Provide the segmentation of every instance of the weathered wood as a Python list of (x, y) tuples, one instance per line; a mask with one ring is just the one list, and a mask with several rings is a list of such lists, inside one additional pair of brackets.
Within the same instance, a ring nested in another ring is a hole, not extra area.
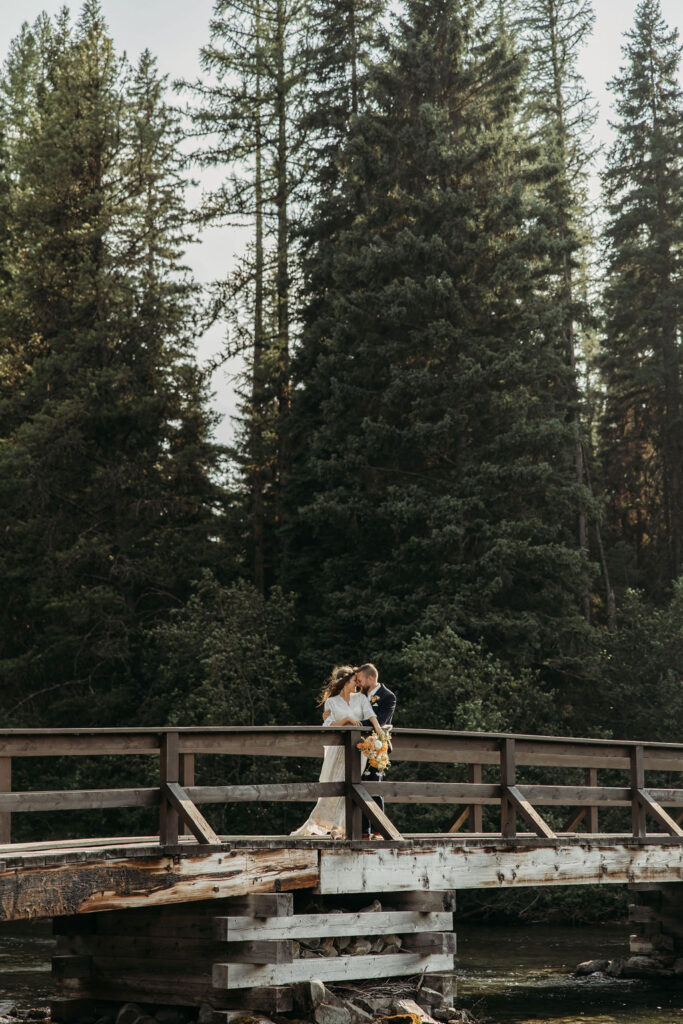
[(50, 1012), (51, 1020), (57, 1022), (57, 1024), (71, 1024), (95, 1015), (96, 1000), (79, 999), (53, 999), (50, 1008)]
[(516, 785), (515, 739), (506, 737), (502, 742), (500, 749), (501, 791), (501, 835), (506, 838), (514, 838), (516, 834), (516, 812), (515, 805), (510, 796), (510, 789)]
[(159, 804), (160, 798), (158, 787), (135, 789), (85, 790), (43, 791), (17, 791), (10, 793), (0, 793), (0, 811), (16, 813), (39, 811), (81, 810), (120, 807), (154, 806)]
[[(187, 793), (188, 787), (194, 787), (195, 783), (195, 757), (194, 753), (181, 753), (179, 756), (179, 783)], [(180, 835), (191, 835), (192, 833), (188, 823), (183, 821), (180, 830)]]
[(449, 833), (457, 833), (469, 819), (471, 815), (472, 806), (468, 806), (459, 815), (449, 829)]
[[(384, 897), (386, 903), (390, 904), (392, 908), (417, 912), (425, 915), (434, 913), (438, 914), (442, 912), (453, 913), (456, 908), (456, 891), (452, 889), (440, 889), (436, 886), (426, 890), (398, 891), (392, 892), (388, 899)], [(452, 922), (447, 928), (452, 930)], [(443, 930), (436, 928), (432, 930)]]
[(345, 783), (342, 781), (322, 783), (318, 782), (302, 783), (262, 784), (223, 786), (193, 786), (186, 789), (188, 797), (196, 804), (213, 803), (254, 802), (272, 801), (283, 802), (310, 802), (322, 797), (341, 796), (345, 795)]
[(414, 890), (417, 878), (425, 888), (442, 889), (450, 888), (461, 889), (534, 885), (582, 884), (669, 881), (683, 877), (683, 845), (672, 841), (636, 843), (606, 837), (569, 844), (559, 840), (546, 846), (539, 840), (529, 842), (520, 838), (513, 844), (503, 840), (491, 841), (481, 846), (432, 843), (419, 848), (381, 848), (379, 843), (364, 851), (346, 850), (342, 852), (332, 847), (320, 851), (320, 881), (317, 889), (322, 893), (387, 892), (401, 889)]
[(293, 960), (293, 940), (285, 939), (272, 940), (264, 939), (243, 941), (229, 941), (225, 944), (222, 958), (231, 963), (274, 964), (291, 964)]
[(631, 775), (632, 797), (632, 827), (634, 837), (640, 838), (646, 836), (646, 814), (644, 805), (638, 798), (638, 791), (642, 791), (645, 787), (644, 764), (644, 750), (642, 745), (636, 745), (631, 751)]
[[(594, 805), (590, 805), (586, 808), (587, 812), (587, 828), (589, 833), (598, 833), (599, 829), (599, 822), (598, 807)], [(597, 788), (598, 784), (597, 768), (591, 767), (586, 769), (586, 781), (589, 788)]]
[[(165, 784), (178, 782), (180, 769), (179, 760), (179, 736), (177, 732), (166, 732), (162, 735), (160, 749), (160, 788), (163, 794)], [(160, 845), (178, 845), (179, 817), (177, 808), (169, 802), (168, 797), (165, 793), (160, 802)]]
[(254, 966), (224, 963), (213, 965), (213, 986), (220, 991), (263, 985), (305, 981), (314, 976), (323, 981), (348, 980), (402, 976), (425, 972), (450, 970), (453, 966), (453, 955), (436, 954), (400, 953), (395, 955), (359, 956), (345, 956), (316, 959), (313, 967), (310, 960), (296, 960), (290, 965), (264, 965)]
[(276, 892), (274, 893), (253, 893), (248, 896), (245, 906), (246, 912), (251, 916), (258, 918), (286, 917), (293, 915), (293, 894), (289, 892)]
[(636, 799), (646, 813), (648, 813), (663, 827), (668, 834), (676, 836), (683, 837), (683, 831), (673, 819), (670, 815), (667, 814), (656, 800), (646, 791), (639, 788), (636, 792)]
[(548, 839), (555, 839), (555, 834), (539, 814), (535, 810), (519, 789), (515, 786), (507, 786), (506, 791), (506, 800), (523, 818), (531, 827), (536, 834)]
[(465, 802), (489, 804), (498, 804), (502, 792), (499, 784), (444, 783), (427, 781), (423, 782), (397, 782), (386, 780), (381, 783), (373, 783), (365, 780), (363, 784), (370, 795), (383, 795), (386, 802), (393, 803), (440, 803), (449, 804)]
[(245, 895), (254, 891), (263, 893), (314, 887), (318, 880), (318, 852), (315, 848), (300, 847), (279, 849), (228, 850), (182, 857), (162, 856), (139, 858), (112, 857), (105, 852), (98, 855), (84, 855), (77, 862), (35, 866), (18, 871), (12, 870), (0, 875), (0, 920), (8, 920), (90, 913), (103, 910), (158, 906), (176, 903)]
[(399, 832), (377, 803), (372, 798), (362, 784), (354, 784), (352, 792), (353, 798), (375, 829), (388, 839), (393, 840), (398, 840), (402, 838)]
[(254, 938), (285, 939), (325, 938), (371, 934), (400, 934), (445, 931), (453, 928), (453, 913), (443, 912), (423, 912), (407, 910), (399, 911), (366, 912), (335, 914), (299, 914), (288, 917), (258, 921), (242, 916), (215, 918), (213, 930), (214, 938), (219, 941), (249, 940)]
[(346, 735), (345, 758), (345, 806), (346, 834), (348, 839), (360, 839), (362, 835), (362, 815), (361, 806), (356, 798), (355, 790), (361, 780), (361, 755), (357, 745), (361, 738), (361, 732), (354, 730)]
[[(9, 757), (4, 757), (0, 756), (0, 802), (2, 799), (2, 795), (11, 792), (12, 784), (12, 759)], [(2, 807), (0, 803), (0, 844), (7, 844), (11, 842), (11, 814), (7, 812), (2, 813)]]
[(92, 971), (92, 955), (69, 955), (56, 955), (52, 957), (52, 971), (54, 976), (59, 979), (72, 978), (80, 978), (89, 977)]
[[(478, 803), (474, 803), (469, 806), (470, 814), (470, 831), (476, 833), (481, 833), (483, 829), (483, 823), (482, 806)], [(467, 769), (468, 771), (468, 783), (475, 785), (482, 785), (482, 764), (470, 764)]]
[(199, 842), (211, 845), (221, 845), (221, 840), (195, 806), (179, 783), (171, 782), (162, 783), (162, 795), (166, 800), (177, 812), (182, 821), (187, 825), (192, 833)]
[(570, 815), (562, 829), (563, 833), (575, 832), (577, 827), (585, 817), (587, 809), (585, 808), (579, 808)]
[(180, 977), (175, 981), (171, 978), (137, 978), (133, 980), (124, 977), (108, 979), (98, 978), (89, 989), (84, 981), (65, 982), (59, 985), (61, 995), (71, 994), (71, 999), (56, 1000), (53, 1004), (75, 1003), (86, 1009), (72, 1017), (61, 1016), (65, 1011), (59, 1007), (54, 1019), (62, 1021), (82, 1019), (88, 1008), (104, 1001), (145, 1003), (154, 1002), (178, 1006), (209, 1006), (217, 1010), (221, 1008), (238, 1008), (250, 1011), (256, 1010), (269, 1014), (290, 1012), (293, 1008), (293, 993), (290, 985), (233, 990), (229, 992), (216, 990), (209, 982), (196, 983), (192, 979)]
[(452, 932), (426, 933), (420, 933), (403, 936), (403, 949), (412, 952), (448, 954), (454, 955), (456, 951), (456, 935)]

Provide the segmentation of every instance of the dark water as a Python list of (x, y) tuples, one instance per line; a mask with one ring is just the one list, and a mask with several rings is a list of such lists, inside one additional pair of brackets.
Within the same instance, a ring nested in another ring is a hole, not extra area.
[(27, 1009), (45, 1005), (49, 1002), (51, 995), (51, 963), (55, 942), (51, 935), (51, 922), (40, 921), (35, 923), (25, 922), (0, 926), (0, 1014), (4, 1003), (11, 1002), (21, 1009)]
[(458, 943), (458, 1004), (498, 1024), (675, 1024), (683, 1024), (683, 981), (676, 989), (663, 987), (662, 983), (607, 978), (595, 975), (584, 978), (572, 978), (572, 971), (580, 961), (593, 958), (611, 959), (628, 955), (628, 926), (563, 927), (551, 926), (529, 926), (521, 928), (502, 926), (461, 926), (456, 927)]
[[(478, 1016), (497, 1024), (683, 1024), (683, 984), (676, 990), (638, 981), (596, 978), (576, 979), (570, 976), (576, 964), (591, 957), (612, 958), (627, 954), (628, 926), (572, 927), (542, 926), (469, 926), (458, 924), (458, 1005), (468, 1007)], [(11, 1003), (22, 1009), (44, 1005), (50, 1001), (50, 960), (54, 947), (48, 923), (0, 925), (0, 1015), (4, 1004)]]

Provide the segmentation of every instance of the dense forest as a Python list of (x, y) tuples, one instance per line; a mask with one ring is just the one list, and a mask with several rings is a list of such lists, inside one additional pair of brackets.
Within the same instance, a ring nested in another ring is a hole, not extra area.
[[(0, 81), (0, 715), (3, 726), (316, 723), (315, 695), (332, 664), (372, 660), (399, 697), (398, 725), (678, 740), (683, 722), (683, 337), (683, 101), (680, 40), (662, 19), (658, 0), (640, 0), (612, 88), (613, 144), (603, 153), (594, 142), (595, 106), (579, 72), (579, 57), (594, 25), (591, 0), (216, 0), (197, 81), (169, 83), (147, 50), (133, 65), (116, 49), (96, 0), (86, 0), (75, 23), (65, 13), (23, 27), (4, 59)], [(231, 446), (216, 444), (210, 389), (221, 360), (201, 366), (196, 341), (213, 323), (224, 325), (225, 356), (240, 358), (239, 413)], [(250, 237), (233, 268), (201, 288), (185, 266), (187, 247), (205, 228), (237, 225)], [(218, 185), (191, 206), (191, 175), (209, 166)], [(590, 180), (600, 171), (601, 199), (592, 198)], [(272, 778), (296, 770), (273, 763)]]

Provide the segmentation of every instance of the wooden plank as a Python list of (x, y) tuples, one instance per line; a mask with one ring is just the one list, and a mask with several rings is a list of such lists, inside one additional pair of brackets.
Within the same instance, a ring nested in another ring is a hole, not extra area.
[(453, 955), (424, 955), (417, 953), (400, 953), (393, 955), (361, 956), (346, 956), (316, 959), (314, 964), (308, 959), (296, 960), (291, 965), (269, 965), (255, 966), (221, 963), (213, 966), (213, 984), (217, 990), (229, 990), (261, 985), (292, 983), (309, 980), (313, 976), (323, 981), (354, 980), (403, 976), (425, 972), (449, 970), (453, 968)]
[(453, 914), (445, 911), (427, 913), (411, 910), (396, 911), (333, 914), (299, 914), (289, 917), (256, 921), (244, 916), (217, 917), (214, 921), (213, 935), (217, 941), (244, 940), (256, 938), (281, 939), (323, 938), (372, 934), (408, 934), (451, 930), (453, 926)]
[(516, 776), (515, 749), (515, 739), (506, 736), (501, 745), (500, 754), (501, 788), (501, 835), (507, 838), (514, 838), (516, 834), (516, 818), (515, 805), (510, 796), (510, 789), (515, 786)]
[[(195, 783), (195, 757), (194, 753), (181, 753), (179, 756), (179, 780), (180, 784), (187, 793), (189, 787), (194, 787)], [(187, 822), (183, 822), (180, 831), (180, 835), (192, 835), (191, 830)]]
[(579, 808), (570, 815), (561, 831), (564, 833), (574, 832), (586, 815), (586, 808)]
[(106, 853), (90, 856), (82, 854), (79, 861), (7, 871), (0, 876), (0, 920), (14, 920), (118, 910), (247, 895), (251, 892), (264, 893), (314, 887), (318, 881), (318, 850), (301, 844), (291, 848), (237, 849), (203, 853), (182, 857), (159, 853), (155, 856), (142, 858), (112, 857)]
[(403, 837), (379, 806), (371, 797), (363, 785), (358, 783), (353, 786), (353, 799), (377, 831), (381, 832), (384, 837), (391, 840), (399, 840)]
[(272, 940), (264, 939), (243, 941), (229, 941), (225, 944), (222, 958), (231, 963), (274, 964), (291, 964), (293, 960), (293, 940), (285, 939)]
[(683, 837), (683, 831), (670, 815), (666, 813), (658, 802), (646, 791), (639, 788), (636, 792), (636, 797), (643, 810), (650, 814), (664, 829), (667, 833), (674, 836)]
[[(322, 893), (382, 892), (386, 894), (398, 890), (415, 890), (417, 880), (426, 889), (468, 889), (527, 885), (596, 884), (678, 881), (683, 877), (683, 844), (673, 842), (640, 844), (613, 837), (603, 837), (578, 843), (563, 843), (561, 839), (547, 846), (542, 845), (545, 841), (519, 839), (516, 844), (490, 840), (481, 846), (432, 843), (421, 847), (387, 848), (377, 844), (368, 844), (368, 850), (339, 850), (333, 845), (320, 851), (320, 878), (318, 890)], [(389, 902), (393, 898), (386, 895), (382, 898)]]
[(508, 786), (506, 789), (506, 797), (509, 802), (531, 827), (536, 834), (544, 838), (551, 839), (556, 838), (555, 834), (539, 814), (535, 810), (519, 789), (515, 786)]
[(646, 814), (644, 805), (638, 798), (638, 791), (643, 791), (645, 786), (644, 765), (644, 751), (642, 745), (638, 745), (631, 749), (631, 775), (632, 797), (632, 825), (634, 837), (641, 838), (646, 836)]
[[(587, 829), (589, 833), (598, 833), (599, 829), (599, 818), (598, 807), (594, 805), (590, 805), (586, 808), (587, 812)], [(597, 768), (590, 767), (586, 769), (586, 781), (589, 788), (598, 788)]]
[(59, 979), (72, 978), (80, 978), (89, 977), (92, 971), (92, 955), (68, 955), (56, 955), (52, 957), (52, 971), (54, 976)]
[(179, 977), (177, 981), (170, 977), (160, 979), (151, 977), (132, 980), (126, 977), (101, 979), (89, 982), (65, 982), (60, 984), (60, 995), (81, 999), (95, 999), (100, 1005), (103, 1001), (144, 1003), (154, 1002), (168, 1005), (187, 1006), (210, 1006), (215, 1009), (226, 1008), (242, 1008), (250, 1011), (260, 1010), (268, 1014), (291, 1011), (294, 1006), (291, 986), (284, 986), (218, 991), (208, 982), (198, 983), (191, 978)]
[(83, 810), (119, 807), (154, 806), (159, 804), (160, 798), (158, 788), (147, 787), (138, 789), (81, 790), (43, 791), (17, 791), (9, 793), (0, 793), (0, 812), (4, 811), (16, 813), (39, 811)]
[(346, 735), (345, 758), (345, 809), (346, 835), (348, 839), (360, 839), (362, 835), (362, 811), (355, 790), (361, 780), (361, 755), (357, 745), (361, 738), (361, 731), (355, 730)]
[(555, 806), (568, 806), (581, 803), (585, 804), (589, 802), (614, 806), (631, 806), (631, 787), (602, 787), (546, 785), (539, 784), (529, 785), (520, 784), (518, 788), (525, 798), (535, 805)]
[(248, 896), (245, 906), (246, 911), (250, 916), (258, 918), (285, 917), (293, 915), (293, 894), (289, 892), (276, 892), (274, 893), (253, 893)]
[[(12, 761), (11, 757), (0, 757), (0, 801), (2, 800), (3, 794), (11, 793), (12, 785)], [(4, 814), (0, 803), (0, 844), (7, 844), (11, 842), (11, 814), (5, 811)]]
[(449, 833), (457, 833), (468, 820), (471, 814), (472, 806), (468, 806), (459, 815), (449, 829)]
[(385, 781), (378, 783), (365, 780), (363, 784), (370, 795), (382, 795), (388, 803), (439, 803), (450, 804), (466, 802), (488, 804), (496, 804), (500, 802), (501, 789), (499, 784), (444, 783), (427, 781), (423, 782), (403, 782)]
[(196, 804), (214, 803), (251, 802), (273, 801), (282, 802), (311, 802), (321, 797), (340, 796), (345, 794), (345, 785), (343, 781), (322, 783), (318, 782), (306, 783), (260, 784), (225, 786), (193, 786), (186, 789), (188, 797)]
[(179, 784), (174, 782), (167, 782), (162, 784), (162, 794), (177, 812), (182, 821), (186, 823), (192, 833), (199, 842), (211, 845), (221, 845), (221, 840), (198, 810)]
[[(180, 768), (179, 763), (179, 736), (177, 732), (166, 732), (162, 735), (160, 750), (160, 789), (163, 793), (164, 784), (178, 782)], [(169, 802), (168, 795), (164, 793), (164, 797), (160, 801), (160, 845), (177, 845), (179, 830), (179, 816), (177, 808)]]
[[(470, 805), (470, 831), (476, 833), (481, 833), (483, 829), (483, 820), (482, 807), (480, 803), (474, 803)], [(468, 767), (468, 783), (475, 785), (482, 785), (482, 768), (481, 764), (470, 764)]]
[(403, 949), (412, 952), (419, 952), (423, 954), (445, 954), (456, 955), (456, 936), (451, 930), (450, 932), (422, 933), (407, 935), (403, 937)]

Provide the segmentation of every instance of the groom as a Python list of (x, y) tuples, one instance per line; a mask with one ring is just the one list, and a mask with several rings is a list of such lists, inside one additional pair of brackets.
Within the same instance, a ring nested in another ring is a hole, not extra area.
[[(379, 681), (377, 668), (372, 663), (365, 663), (358, 668), (356, 674), (356, 680), (360, 689), (368, 698), (373, 707), (380, 726), (384, 727), (391, 724), (397, 701), (395, 694)], [(379, 771), (368, 764), (363, 772), (363, 778), (373, 781), (382, 782), (382, 775)], [(363, 839), (373, 839), (371, 825), (368, 819), (363, 816)], [(375, 796), (374, 799), (384, 812), (384, 802), (382, 797)], [(361, 723), (365, 726), (372, 725), (368, 719)], [(380, 834), (376, 838), (383, 838)]]

